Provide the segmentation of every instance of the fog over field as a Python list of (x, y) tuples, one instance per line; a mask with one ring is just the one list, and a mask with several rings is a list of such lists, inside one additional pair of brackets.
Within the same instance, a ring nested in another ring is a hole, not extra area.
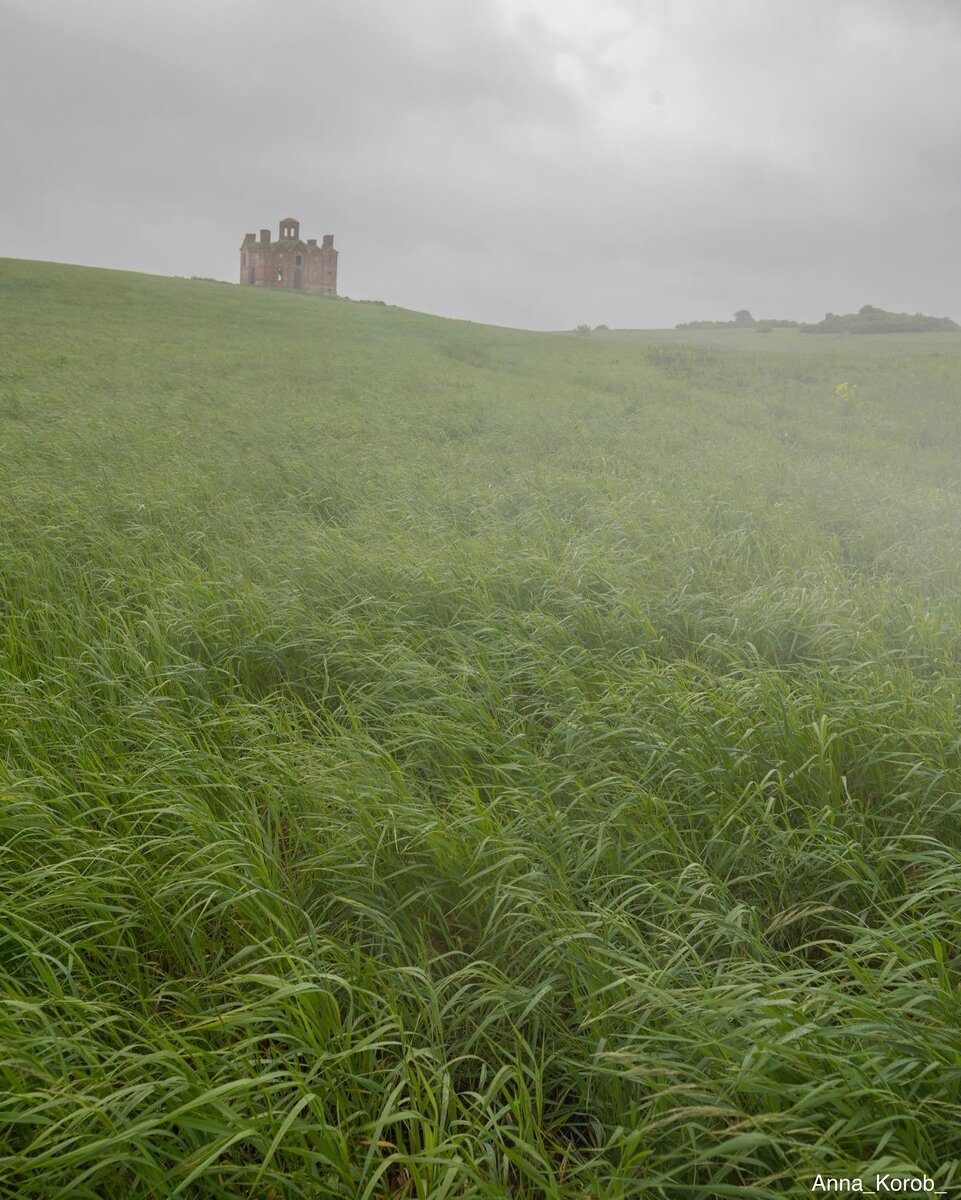
[(961, 254), (961, 177), (956, 117), (961, 99), (961, 6), (946, 0), (693, 0), (638, 4), (621, 0), (408, 0), (404, 3), (237, 0), (172, 0), (134, 5), (116, 0), (0, 0), (0, 162), (0, 254), (234, 279), (242, 234), (294, 214), (309, 234), (333, 232), (342, 251), (341, 291), (447, 315), (538, 328), (568, 328), (580, 322), (661, 327), (697, 317), (726, 317), (737, 308), (809, 320), (864, 305), (960, 316), (956, 265)]
[(759, 1200), (853, 1194), (961, 1196), (961, 521), (961, 0), (0, 0), (0, 1200)]
[(961, 691), (961, 333), (812, 337), (795, 330), (661, 335), (557, 335), (488, 328), (375, 304), (0, 258), (0, 1197), (348, 1200), (769, 1200), (814, 1194), (819, 1172), (869, 1179), (888, 1171), (951, 1195), (961, 1174), (961, 763), (956, 700)]

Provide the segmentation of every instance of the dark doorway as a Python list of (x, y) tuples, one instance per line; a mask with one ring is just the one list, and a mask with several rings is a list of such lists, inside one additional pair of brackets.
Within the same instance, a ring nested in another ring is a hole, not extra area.
[(302, 270), (299, 266), (295, 268), (293, 288), (298, 290), (302, 288)]
[(252, 286), (255, 282), (255, 267), (251, 266), (248, 272), (248, 283)]

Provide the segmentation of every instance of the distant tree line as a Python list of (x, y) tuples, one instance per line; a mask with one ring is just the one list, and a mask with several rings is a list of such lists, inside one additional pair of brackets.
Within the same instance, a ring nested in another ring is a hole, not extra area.
[(714, 321), (706, 320), (683, 323), (674, 326), (679, 330), (702, 330), (736, 328), (750, 328), (758, 332), (769, 332), (775, 328), (797, 328), (801, 326), (801, 322), (792, 320), (764, 318), (757, 321), (748, 310), (743, 309), (736, 312), (732, 321)]
[(894, 313), (866, 304), (856, 313), (841, 315), (828, 313), (822, 321), (815, 323), (804, 323), (794, 320), (765, 318), (757, 320), (745, 308), (735, 313), (733, 320), (725, 321), (702, 320), (678, 324), (674, 327), (679, 330), (751, 329), (759, 333), (769, 333), (776, 328), (796, 328), (805, 333), (847, 333), (860, 334), (925, 332), (930, 331), (960, 331), (961, 325), (947, 317), (933, 317), (922, 314)]
[(854, 334), (907, 333), (935, 331), (960, 331), (961, 325), (948, 317), (934, 317), (921, 314), (894, 313), (866, 304), (855, 314), (837, 315), (829, 312), (819, 323), (802, 325), (801, 331), (805, 333), (838, 333), (845, 332)]

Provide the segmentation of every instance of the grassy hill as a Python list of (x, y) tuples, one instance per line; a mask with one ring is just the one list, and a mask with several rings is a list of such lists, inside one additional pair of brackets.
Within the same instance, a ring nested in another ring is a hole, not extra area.
[(948, 332), (887, 333), (866, 339), (845, 332), (819, 333), (816, 339), (796, 328), (772, 328), (769, 333), (760, 334), (755, 327), (733, 328), (667, 330), (619, 329), (591, 332), (592, 339), (639, 342), (650, 345), (696, 345), (755, 353), (801, 354), (807, 357), (824, 356), (847, 360), (865, 357), (910, 358), (922, 356), (937, 357), (961, 357), (961, 336)]
[(387, 307), (0, 259), (0, 1195), (12, 1197), (695, 1197), (807, 1195), (816, 1172), (927, 1171), (942, 1189), (958, 1184), (961, 1116), (961, 738), (961, 360), (872, 343), (846, 358), (815, 337), (777, 353), (779, 333), (729, 351), (697, 339), (536, 335), (437, 319)]

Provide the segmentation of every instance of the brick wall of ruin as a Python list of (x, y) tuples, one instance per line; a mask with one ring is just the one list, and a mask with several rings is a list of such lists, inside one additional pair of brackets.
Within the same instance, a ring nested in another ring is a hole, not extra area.
[(241, 248), (240, 279), (241, 285), (277, 288), (284, 290), (301, 290), (309, 293), (337, 295), (337, 266), (338, 252), (333, 248), (333, 236), (325, 235), (322, 245), (318, 246), (314, 238), (307, 241), (290, 239), (274, 242), (270, 240), (269, 231), (263, 230), (259, 239), (252, 234), (247, 234)]

